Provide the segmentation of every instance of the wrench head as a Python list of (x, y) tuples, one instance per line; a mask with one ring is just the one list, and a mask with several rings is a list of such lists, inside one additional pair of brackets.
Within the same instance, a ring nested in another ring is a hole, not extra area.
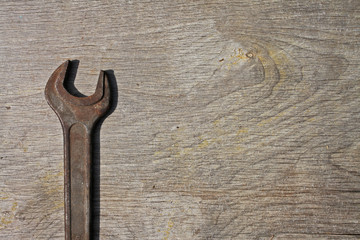
[(59, 66), (52, 74), (47, 83), (45, 90), (45, 97), (48, 103), (58, 116), (64, 128), (65, 127), (69, 127), (76, 122), (80, 122), (88, 127), (92, 127), (94, 123), (108, 111), (110, 103), (110, 89), (108, 77), (105, 71), (101, 70), (98, 81), (95, 93), (93, 95), (85, 97), (79, 97), (71, 95), (65, 88), (64, 84), (70, 61), (68, 60)]

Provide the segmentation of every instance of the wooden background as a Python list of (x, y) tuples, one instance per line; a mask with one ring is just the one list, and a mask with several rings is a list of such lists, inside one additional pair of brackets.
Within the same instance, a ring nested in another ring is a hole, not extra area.
[(100, 231), (93, 232), (96, 239), (360, 239), (360, 93), (359, 74), (360, 1), (326, 0), (227, 1), (223, 0), (181, 1), (140, 0), (106, 1), (2, 1), (0, 5), (0, 159), (0, 239), (63, 239), (63, 142), (60, 123), (44, 99), (45, 85), (52, 72), (66, 59), (80, 59), (75, 85), (86, 96), (94, 91), (100, 69), (112, 69), (116, 78), (115, 111), (102, 123), (96, 157), (99, 162), (96, 200)]

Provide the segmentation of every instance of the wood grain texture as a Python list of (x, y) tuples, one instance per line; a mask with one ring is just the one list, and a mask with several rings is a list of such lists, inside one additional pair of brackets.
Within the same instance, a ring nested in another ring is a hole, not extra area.
[(117, 109), (103, 122), (100, 134), (100, 239), (360, 239), (360, 68), (359, 47), (360, 1), (339, 1), (279, 1), (191, 0), (167, 1), (42, 1), (1, 1), (0, 10), (0, 135), (1, 139), (0, 182), (0, 239), (63, 239), (63, 156), (62, 133), (59, 121), (44, 99), (45, 84), (54, 69), (68, 58), (81, 60), (76, 79), (76, 87), (85, 94), (93, 93), (100, 69), (113, 69), (119, 90)]

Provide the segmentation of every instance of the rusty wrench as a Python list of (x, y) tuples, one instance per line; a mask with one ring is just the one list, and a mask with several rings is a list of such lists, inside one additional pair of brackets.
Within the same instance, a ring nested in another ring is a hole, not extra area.
[(70, 61), (66, 61), (56, 69), (49, 79), (45, 89), (45, 97), (48, 103), (57, 115), (62, 125), (64, 138), (64, 176), (65, 180), (64, 191), (65, 213), (65, 240), (88, 240), (90, 237), (90, 205), (91, 157), (92, 153), (91, 146), (91, 136), (94, 125), (109, 109), (110, 102), (110, 91), (108, 79), (106, 72), (100, 71), (99, 77), (95, 93), (87, 97), (77, 97), (70, 94), (64, 87), (64, 82), (66, 74)]

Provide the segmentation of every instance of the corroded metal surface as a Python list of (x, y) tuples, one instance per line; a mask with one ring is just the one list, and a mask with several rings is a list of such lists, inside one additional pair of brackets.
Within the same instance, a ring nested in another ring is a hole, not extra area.
[(87, 240), (90, 236), (90, 207), (91, 155), (91, 136), (94, 125), (109, 109), (110, 92), (108, 79), (107, 75), (104, 71), (100, 71), (97, 87), (93, 95), (86, 97), (77, 97), (70, 94), (64, 87), (64, 82), (66, 74), (70, 61), (66, 61), (56, 69), (49, 79), (45, 89), (45, 96), (48, 103), (58, 116), (62, 125), (64, 137), (64, 170), (65, 184), (64, 188), (65, 208), (65, 240)]

